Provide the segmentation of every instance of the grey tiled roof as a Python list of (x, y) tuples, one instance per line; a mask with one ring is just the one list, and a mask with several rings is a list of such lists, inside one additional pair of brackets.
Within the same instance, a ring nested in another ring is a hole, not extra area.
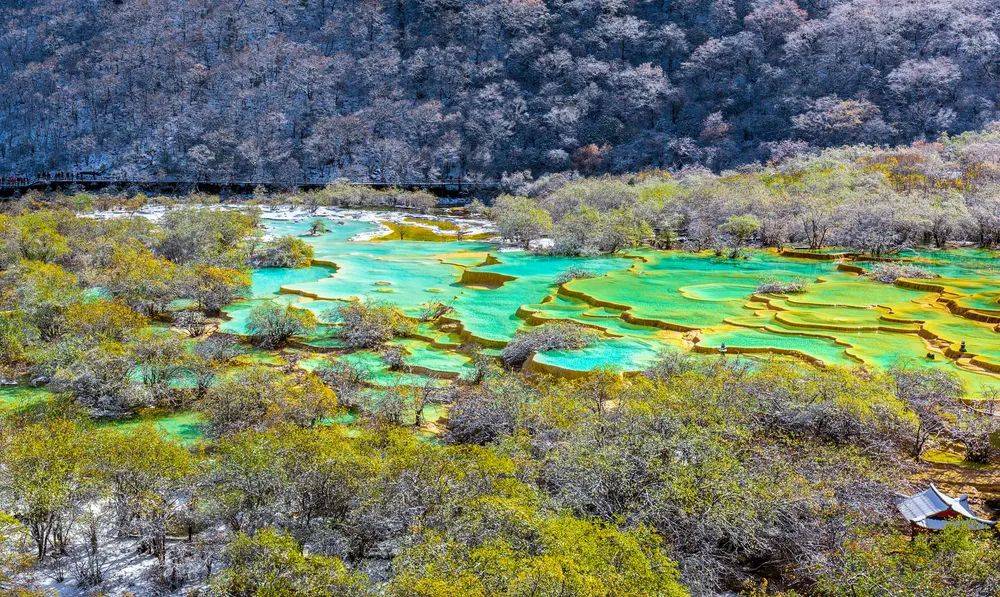
[(911, 522), (923, 527), (935, 530), (939, 530), (952, 521), (933, 518), (937, 515), (952, 510), (972, 522), (974, 528), (983, 528), (988, 525), (994, 525), (994, 522), (977, 516), (970, 510), (967, 496), (963, 495), (957, 498), (953, 498), (942, 493), (933, 484), (926, 490), (898, 502), (897, 507), (904, 517)]
[(901, 501), (897, 506), (900, 511), (906, 519), (912, 522), (917, 522), (934, 515), (945, 511), (949, 509), (948, 504), (941, 499), (937, 491), (933, 487), (914, 495)]

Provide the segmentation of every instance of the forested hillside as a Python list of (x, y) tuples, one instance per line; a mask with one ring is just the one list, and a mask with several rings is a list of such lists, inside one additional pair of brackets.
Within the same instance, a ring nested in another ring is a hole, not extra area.
[(578, 171), (587, 174), (700, 164), (716, 169), (844, 143), (897, 144), (980, 127), (997, 118), (1000, 89), (1000, 10), (994, 0), (632, 0), (157, 0), (5, 0), (0, 15), (0, 172), (17, 173), (57, 170), (102, 169), (125, 174), (294, 181), (337, 178), (398, 181), (498, 178), (504, 173)]

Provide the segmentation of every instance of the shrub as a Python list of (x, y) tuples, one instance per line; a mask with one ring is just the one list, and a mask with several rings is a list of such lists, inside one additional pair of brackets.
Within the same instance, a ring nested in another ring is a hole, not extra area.
[(764, 294), (789, 294), (800, 293), (804, 291), (805, 284), (800, 281), (783, 281), (775, 279), (771, 279), (765, 281), (758, 285), (755, 293)]
[(574, 267), (565, 271), (556, 278), (556, 284), (562, 284), (577, 279), (584, 279), (597, 277), (594, 273), (581, 268)]
[(201, 308), (210, 314), (218, 314), (223, 307), (243, 296), (245, 292), (251, 285), (251, 278), (248, 272), (242, 270), (209, 266), (197, 266), (184, 272), (180, 282), (185, 294), (197, 301)]
[(29, 570), (33, 562), (33, 558), (21, 549), (22, 545), (29, 540), (30, 535), (27, 528), (14, 517), (4, 512), (0, 512), (0, 588), (13, 594), (31, 595), (32, 593), (26, 590), (22, 592), (15, 590), (20, 588), (14, 580), (19, 573)]
[(56, 370), (49, 386), (53, 391), (70, 393), (78, 404), (103, 415), (120, 416), (148, 402), (148, 395), (133, 382), (131, 375), (136, 366), (135, 359), (120, 348), (109, 344), (99, 346), (76, 356), (72, 361)]
[(25, 357), (27, 347), (38, 338), (38, 330), (27, 321), (22, 313), (14, 311), (0, 313), (0, 360), (6, 363), (20, 360)]
[(528, 198), (503, 195), (496, 200), (492, 209), (491, 213), (501, 237), (514, 243), (521, 244), (527, 249), (532, 241), (541, 238), (550, 232), (552, 228), (552, 219), (549, 213), (539, 207), (536, 202)]
[(194, 311), (182, 311), (177, 313), (173, 317), (173, 325), (178, 328), (185, 331), (192, 337), (197, 337), (202, 335), (208, 330), (209, 324), (209, 320), (202, 313)]
[(665, 380), (675, 376), (698, 370), (701, 364), (698, 358), (687, 353), (672, 349), (668, 349), (663, 351), (659, 354), (657, 359), (650, 368), (643, 372), (644, 376), (655, 379)]
[(912, 440), (912, 453), (914, 457), (919, 457), (928, 441), (944, 432), (946, 428), (947, 411), (954, 406), (964, 393), (961, 383), (957, 377), (947, 371), (895, 367), (889, 371), (895, 386), (895, 394), (907, 404), (917, 417), (918, 422)]
[(966, 449), (966, 460), (975, 463), (988, 464), (1000, 458), (1000, 402), (996, 399), (1000, 398), (1000, 393), (992, 391), (973, 407), (963, 407), (957, 411), (950, 435), (965, 445)]
[(822, 573), (816, 587), (819, 595), (995, 595), (1000, 588), (996, 570), (1000, 563), (1000, 546), (990, 533), (971, 530), (960, 525), (950, 525), (940, 533), (925, 534), (912, 538), (900, 533), (860, 533), (838, 553)]
[(519, 376), (501, 375), (487, 380), (479, 386), (461, 393), (457, 398), (449, 411), (446, 439), (449, 443), (484, 444), (496, 441), (514, 433), (525, 406), (537, 398), (537, 391), (529, 385)]
[(250, 313), (247, 328), (256, 343), (265, 348), (275, 348), (281, 346), (294, 336), (304, 334), (312, 330), (317, 324), (315, 317), (311, 312), (290, 307), (282, 307), (273, 303), (265, 303), (253, 309)]
[(136, 312), (126, 305), (115, 301), (98, 300), (75, 303), (66, 310), (64, 332), (87, 339), (100, 340), (124, 341), (136, 330), (146, 325), (148, 319)]
[(329, 228), (325, 222), (321, 219), (315, 219), (310, 225), (308, 233), (311, 236), (318, 236), (329, 232)]
[(154, 331), (143, 331), (129, 343), (130, 352), (139, 369), (142, 383), (150, 393), (154, 404), (163, 404), (176, 396), (173, 384), (183, 376), (190, 355), (184, 342), (173, 333), (162, 333)]
[(316, 370), (316, 374), (326, 385), (334, 390), (340, 403), (348, 407), (358, 406), (364, 397), (362, 392), (366, 386), (366, 380), (370, 378), (370, 372), (348, 362), (338, 361)]
[(353, 302), (339, 307), (336, 312), (343, 323), (338, 334), (346, 346), (353, 348), (375, 348), (396, 337), (411, 333), (414, 324), (394, 306), (383, 303), (371, 303)]
[(322, 384), (320, 379), (312, 375), (299, 378), (284, 375), (278, 371), (261, 365), (245, 368), (240, 368), (211, 387), (201, 404), (202, 408), (210, 423), (210, 432), (217, 437), (251, 429), (258, 430), (284, 423), (289, 423), (302, 427), (311, 427), (322, 419), (331, 415), (337, 408), (337, 400), (334, 392)]
[(793, 371), (783, 365), (772, 365), (733, 385), (734, 393), (743, 396), (738, 402), (754, 413), (754, 420), (762, 426), (763, 433), (779, 432), (805, 438), (812, 438), (839, 445), (851, 444), (864, 446), (869, 454), (896, 454), (901, 449), (909, 446), (916, 422), (903, 400), (896, 396), (886, 378), (865, 379), (848, 370), (832, 369), (821, 374), (814, 371)]
[(231, 267), (241, 267), (245, 264), (250, 240), (255, 234), (259, 221), (256, 213), (230, 210), (184, 207), (168, 211), (160, 222), (164, 234), (157, 248), (157, 254), (177, 264), (212, 264)]
[(212, 336), (196, 344), (193, 349), (194, 354), (200, 358), (217, 363), (225, 363), (241, 355), (245, 352), (242, 346), (235, 340), (230, 337), (224, 336)]
[(606, 211), (584, 206), (566, 215), (556, 223), (552, 231), (553, 244), (551, 250), (553, 254), (584, 255), (614, 253), (620, 250), (639, 246), (655, 236), (654, 230), (644, 217), (632, 208), (623, 208)]
[(732, 236), (738, 247), (743, 246), (748, 243), (755, 234), (760, 230), (761, 224), (760, 220), (754, 215), (746, 214), (747, 215), (732, 216), (719, 226), (720, 231)]
[(382, 351), (381, 356), (382, 360), (387, 365), (390, 370), (395, 371), (403, 370), (406, 366), (404, 352), (399, 347), (391, 346)]
[(536, 327), (519, 331), (512, 340), (501, 352), (501, 358), (508, 367), (521, 367), (532, 354), (543, 351), (552, 350), (572, 350), (581, 349), (592, 343), (598, 337), (596, 332), (577, 324), (569, 323), (549, 323)]
[(113, 249), (108, 267), (102, 271), (100, 282), (110, 294), (142, 315), (153, 316), (165, 311), (169, 303), (180, 296), (176, 265), (172, 262), (154, 255), (148, 248), (137, 243), (124, 246), (117, 246)]
[(901, 278), (906, 278), (929, 279), (938, 277), (938, 275), (923, 268), (917, 266), (894, 263), (879, 263), (870, 270), (867, 275), (877, 281), (888, 284), (892, 284)]
[(251, 264), (255, 267), (261, 268), (270, 267), (281, 267), (292, 268), (305, 267), (311, 264), (314, 254), (311, 245), (300, 239), (292, 236), (283, 236), (263, 244), (263, 245), (255, 251), (251, 259)]
[[(96, 494), (99, 487), (99, 474), (94, 457), (93, 436), (74, 422), (66, 420), (49, 420), (7, 431), (3, 447), (3, 479), (5, 495), (8, 499), (5, 509), (26, 526), (35, 545), (37, 560), (44, 560), (50, 551), (66, 553), (68, 541), (68, 530), (83, 512), (85, 503)], [(4, 595), (28, 595), (42, 593), (1, 590)], [(3, 561), (1, 571), (9, 562)]]
[(362, 574), (350, 571), (339, 559), (316, 555), (308, 555), (291, 536), (271, 529), (262, 529), (252, 536), (240, 533), (226, 548), (227, 567), (212, 583), (221, 594), (238, 595), (331, 595), (358, 596), (367, 594), (365, 578)]
[(37, 328), (45, 338), (51, 338), (58, 334), (63, 323), (66, 310), (81, 299), (81, 293), (76, 275), (56, 264), (33, 261), (23, 261), (18, 265), (6, 271), (2, 281), (2, 290), (10, 303), (10, 307), (23, 314), (28, 322)]

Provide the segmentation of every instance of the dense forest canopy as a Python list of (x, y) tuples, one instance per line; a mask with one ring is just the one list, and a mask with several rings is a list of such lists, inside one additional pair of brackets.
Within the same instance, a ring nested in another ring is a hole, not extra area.
[(511, 172), (621, 172), (698, 163), (717, 169), (843, 143), (896, 144), (980, 127), (1000, 115), (1000, 10), (992, 0), (664, 0), (660, 1), (584, 0), (365, 0), (89, 0), (7, 0), (0, 11), (0, 170), (10, 173), (104, 169), (121, 174), (294, 181), (338, 178), (398, 181), (495, 178)]

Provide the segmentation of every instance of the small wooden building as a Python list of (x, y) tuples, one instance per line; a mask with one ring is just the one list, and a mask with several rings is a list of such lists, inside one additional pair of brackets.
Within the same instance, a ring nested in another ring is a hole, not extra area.
[(972, 512), (968, 502), (968, 496), (964, 495), (953, 498), (943, 493), (932, 484), (929, 489), (914, 495), (903, 498), (897, 503), (897, 507), (902, 514), (910, 523), (912, 532), (939, 531), (952, 524), (962, 524), (976, 530), (985, 529), (993, 526), (997, 523), (980, 517)]

